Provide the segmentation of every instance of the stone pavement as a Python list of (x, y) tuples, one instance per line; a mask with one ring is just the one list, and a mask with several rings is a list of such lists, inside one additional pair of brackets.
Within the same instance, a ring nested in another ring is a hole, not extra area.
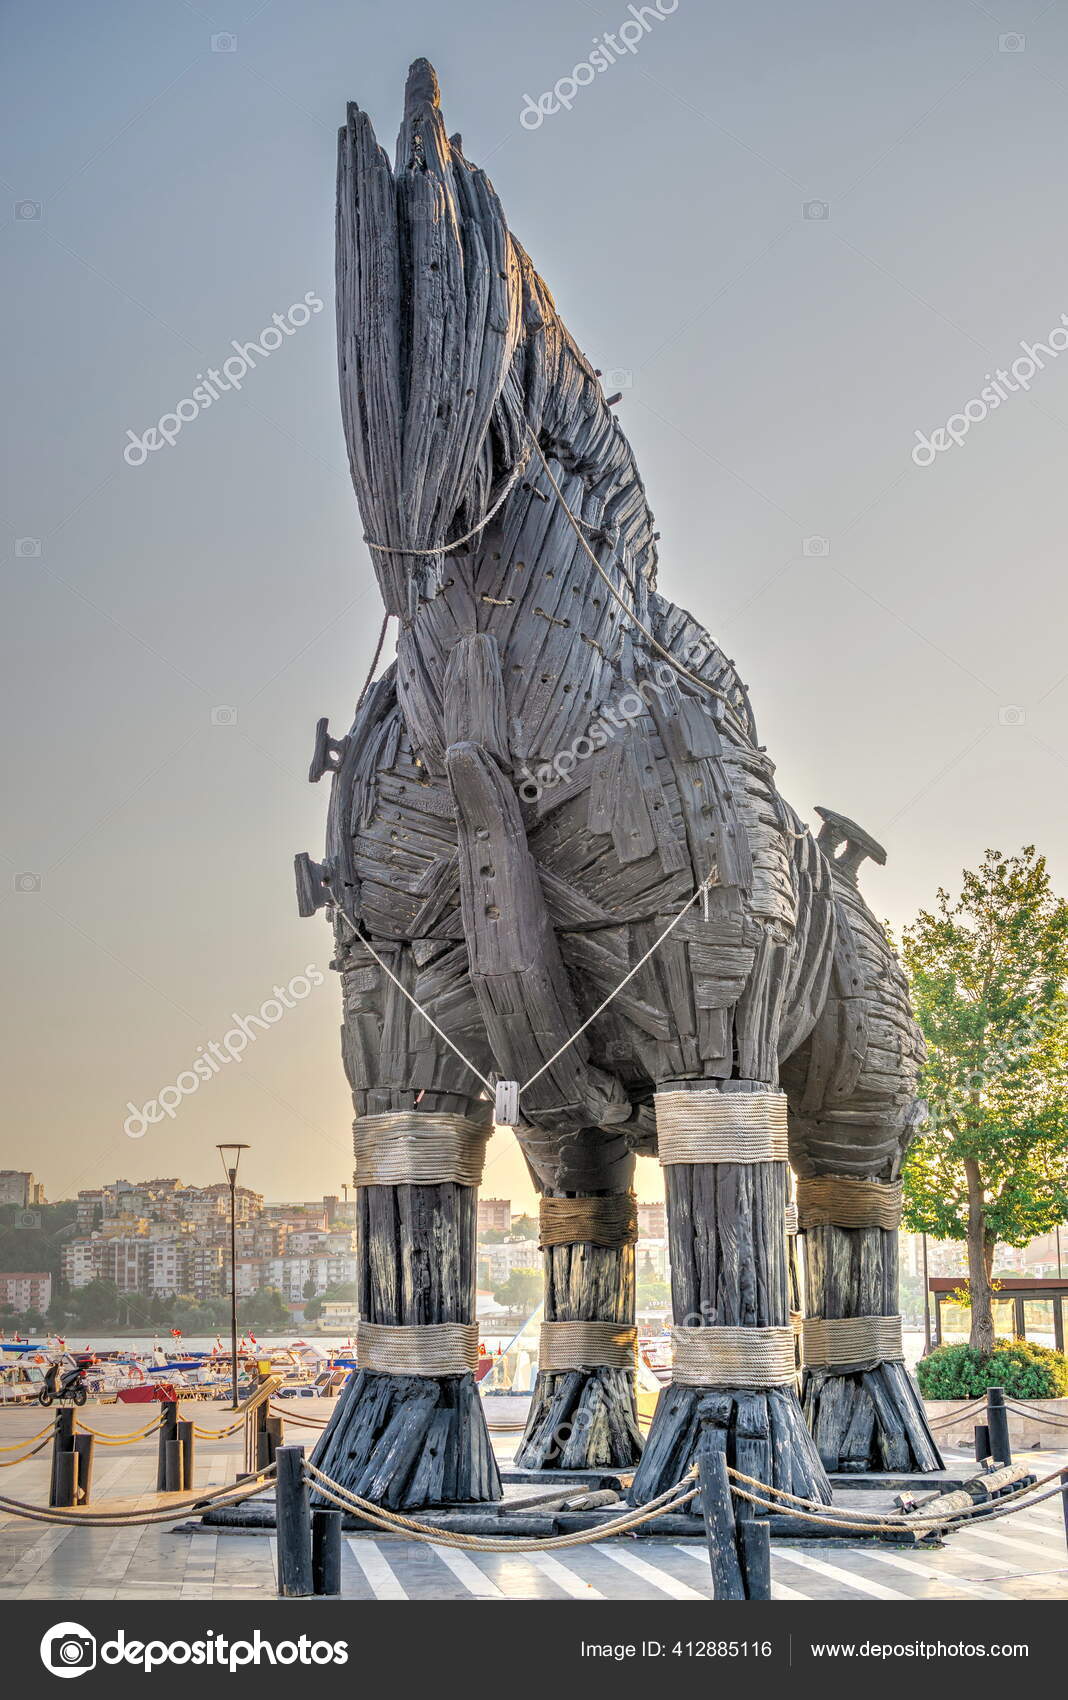
[[(646, 1601), (709, 1599), (711, 1592), (707, 1555), (700, 1541), (619, 1538), (553, 1553), (471, 1553), (387, 1536), (353, 1535), (343, 1538), (342, 1573), (345, 1598), (401, 1600), (597, 1599)], [(0, 1514), (0, 1599), (108, 1600), (113, 1599), (258, 1600), (275, 1597), (274, 1540), (270, 1534), (173, 1531), (169, 1524), (117, 1529), (61, 1528)], [(957, 1534), (940, 1550), (824, 1543), (774, 1543), (772, 1550), (775, 1599), (940, 1600), (1068, 1599), (1068, 1556), (1060, 1501), (1054, 1498), (1033, 1511)], [(93, 1489), (94, 1506), (143, 1495), (155, 1485), (156, 1435), (127, 1449), (97, 1447)], [(244, 1465), (241, 1432), (229, 1438), (197, 1441), (197, 1488), (227, 1485)], [(38, 1504), (47, 1503), (49, 1449), (0, 1476), (0, 1493)], [(87, 1407), (82, 1415), (89, 1426), (112, 1434), (140, 1429), (150, 1418), (145, 1407)], [(0, 1446), (41, 1430), (49, 1414), (34, 1408), (0, 1410)], [(222, 1429), (231, 1418), (224, 1405), (182, 1406), (202, 1428)], [(1040, 1475), (1068, 1462), (1068, 1454), (1039, 1451), (1018, 1455)], [(287, 1401), (294, 1418), (328, 1413), (326, 1401)], [(292, 1422), (286, 1439), (311, 1444), (315, 1431)], [(496, 1436), (498, 1454), (505, 1463), (516, 1441), (515, 1432)], [(952, 1467), (970, 1462), (960, 1453), (949, 1460)]]

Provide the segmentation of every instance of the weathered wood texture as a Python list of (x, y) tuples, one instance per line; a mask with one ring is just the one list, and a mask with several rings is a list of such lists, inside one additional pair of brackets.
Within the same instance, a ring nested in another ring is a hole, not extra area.
[[(502, 1491), (481, 1401), (471, 1374), (443, 1377), (400, 1376), (359, 1370), (346, 1387), (343, 1402), (317, 1446), (312, 1461), (329, 1476), (360, 1495), (395, 1508), (407, 1509), (429, 1504), (499, 1499)], [(475, 1313), (475, 1269), (476, 1189), (448, 1183), (439, 1185), (357, 1187), (358, 1305), (362, 1320), (375, 1323), (417, 1325), (472, 1321)]]
[[(632, 1153), (656, 1151), (653, 1093), (662, 1082), (726, 1083), (783, 1079), (795, 1115), (800, 1159), (861, 1173), (878, 1152), (898, 1153), (912, 1114), (911, 1016), (852, 885), (858, 860), (879, 850), (852, 822), (817, 844), (779, 793), (738, 669), (693, 617), (658, 594), (656, 528), (632, 449), (544, 283), (509, 227), (492, 184), (446, 133), (432, 67), (420, 60), (411, 69), (394, 165), (377, 143), (368, 116), (351, 105), (340, 137), (337, 209), (337, 310), (342, 413), (352, 477), (384, 604), (400, 623), (396, 662), (363, 696), (345, 738), (318, 727), (311, 775), (333, 780), (324, 860), (298, 859), (301, 912), (327, 907), (335, 921), (344, 1004), (343, 1051), (358, 1115), (411, 1107), (471, 1114), (481, 1088), (461, 1061), (388, 982), (353, 935), (358, 929), (480, 1073), (522, 1082), (520, 1140), (540, 1184), (567, 1192), (612, 1190)], [(866, 1099), (843, 1110), (835, 1093), (854, 1068), (858, 1016), (865, 1022)], [(869, 994), (830, 980), (875, 950), (884, 983)], [(714, 888), (617, 992), (702, 879)], [(716, 1236), (729, 1244), (735, 1228), (725, 1216)], [(615, 993), (575, 1043), (570, 1038)]]
[[(670, 1249), (673, 1320), (679, 1327), (785, 1327), (791, 1321), (784, 1222), (788, 1191), (786, 1163), (671, 1164), (664, 1169)], [(703, 1420), (723, 1430), (728, 1464), (788, 1490), (829, 1503), (830, 1489), (802, 1417), (793, 1384), (768, 1390), (734, 1391), (673, 1386), (662, 1394), (631, 1493), (633, 1503), (642, 1503), (669, 1488), (693, 1462)], [(734, 1087), (761, 1090), (760, 1082), (733, 1082)]]
[[(641, 1457), (642, 1441), (638, 1425), (634, 1370), (589, 1366), (568, 1371), (539, 1371), (522, 1441), (514, 1457), (517, 1468), (562, 1469), (633, 1466)], [(582, 1242), (542, 1248), (545, 1321), (600, 1320), (635, 1325), (635, 1254), (633, 1245), (614, 1248)]]
[[(806, 1417), (826, 1470), (843, 1472), (933, 1470), (944, 1467), (918, 1392), (902, 1361), (870, 1361), (828, 1369), (815, 1367), (805, 1372), (802, 1396)], [(898, 1314), (898, 1233), (875, 1227), (856, 1229), (822, 1226), (809, 1228), (803, 1235), (807, 1315), (827, 1317)]]

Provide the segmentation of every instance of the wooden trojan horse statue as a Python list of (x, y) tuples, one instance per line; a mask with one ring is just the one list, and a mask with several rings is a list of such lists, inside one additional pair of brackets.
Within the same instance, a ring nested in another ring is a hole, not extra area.
[[(315, 1457), (328, 1474), (388, 1506), (494, 1499), (501, 1489), (474, 1380), (476, 1192), (493, 1117), (514, 1124), (540, 1197), (546, 1298), (538, 1380), (518, 1461), (539, 1468), (637, 1464), (638, 1501), (671, 1486), (691, 1463), (700, 1417), (720, 1425), (728, 1452), (789, 1491), (828, 1499), (825, 1466), (937, 1463), (920, 1404), (901, 1362), (896, 1263), (899, 1163), (914, 1121), (919, 1042), (893, 955), (856, 889), (856, 863), (879, 850), (852, 824), (829, 814), (818, 845), (779, 795), (735, 667), (691, 616), (656, 594), (656, 533), (631, 448), (484, 175), (445, 134), (434, 71), (422, 60), (411, 69), (394, 167), (355, 105), (339, 138), (337, 304), (342, 409), (353, 480), (385, 608), (400, 623), (396, 661), (361, 697), (350, 733), (335, 740), (321, 723), (310, 777), (333, 774), (325, 861), (296, 858), (301, 912), (330, 911), (343, 990), (343, 1053), (354, 1098), (359, 1241), (358, 1363)], [(634, 1405), (634, 1154), (657, 1152), (666, 1176), (676, 1361), (643, 1454)], [(788, 1150), (798, 1171), (808, 1277), (808, 1429), (798, 1399), (787, 1238)]]

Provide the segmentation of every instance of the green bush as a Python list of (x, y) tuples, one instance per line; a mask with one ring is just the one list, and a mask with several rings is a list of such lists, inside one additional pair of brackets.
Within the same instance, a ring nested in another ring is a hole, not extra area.
[(917, 1378), (922, 1397), (934, 1400), (970, 1399), (982, 1396), (990, 1386), (1002, 1385), (1007, 1396), (1019, 1399), (1040, 1399), (1068, 1395), (1068, 1357), (1056, 1351), (1020, 1339), (996, 1341), (994, 1351), (987, 1356), (965, 1343), (943, 1345), (918, 1362)]

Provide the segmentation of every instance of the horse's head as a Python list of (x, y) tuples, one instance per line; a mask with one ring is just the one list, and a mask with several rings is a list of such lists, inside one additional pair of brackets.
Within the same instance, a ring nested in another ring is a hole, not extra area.
[(582, 485), (586, 517), (598, 516), (615, 534), (633, 572), (651, 583), (656, 560), (651, 518), (628, 444), (606, 404), (596, 374), (573, 344), (542, 281), (508, 228), (498, 197), (485, 174), (464, 158), (459, 137), (446, 137), (434, 69), (421, 59), (410, 69), (395, 168), (377, 142), (367, 115), (351, 104), (339, 141), (337, 237), (337, 307), (341, 397), (352, 476), (387, 610), (405, 616), (426, 576), (441, 567), (433, 546), (464, 537), (513, 488), (541, 472), (536, 443)]

